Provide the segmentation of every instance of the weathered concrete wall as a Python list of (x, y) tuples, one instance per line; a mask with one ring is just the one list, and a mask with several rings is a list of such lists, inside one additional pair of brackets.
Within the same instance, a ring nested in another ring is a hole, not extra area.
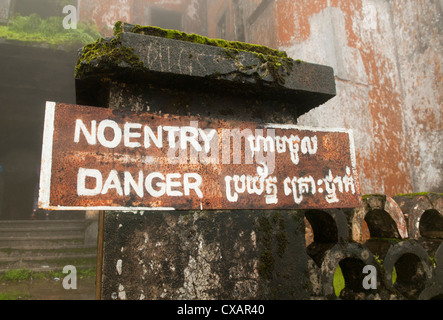
[(87, 1), (81, 1), (79, 5), (80, 19), (83, 22), (91, 21), (97, 25), (101, 33), (108, 36), (112, 35), (113, 25), (118, 21), (124, 21), (124, 22), (144, 25), (153, 24), (150, 20), (150, 12), (151, 8), (158, 8), (172, 10), (182, 14), (182, 23), (183, 31), (204, 34), (206, 33), (206, 11), (206, 1), (188, 0), (167, 1), (162, 0), (89, 0)]
[(78, 11), (79, 9), (79, 17), (81, 22), (86, 22), (91, 21), (97, 25), (101, 33), (108, 35), (112, 34), (113, 27), (116, 21), (133, 21), (133, 12), (134, 0), (94, 0), (92, 1), (80, 1)]
[[(331, 66), (335, 69), (337, 88), (337, 97), (298, 119), (298, 124), (325, 127), (338, 127), (353, 128), (356, 140), (357, 158), (363, 193), (382, 193), (391, 195), (414, 191), (437, 191), (443, 188), (441, 147), (442, 143), (442, 72), (439, 64), (442, 59), (442, 14), (441, 1), (333, 0), (303, 0), (299, 1), (283, 0), (276, 1), (267, 6), (259, 6), (267, 1), (250, 1), (240, 2), (221, 0), (213, 3), (211, 16), (217, 16), (222, 3), (228, 8), (243, 12), (244, 17), (231, 22), (236, 24), (243, 23), (247, 41), (266, 45), (287, 51), (292, 58)], [(216, 36), (216, 28), (209, 26), (209, 36)]]
[[(102, 298), (135, 300), (204, 299), (373, 299), (389, 300), (442, 298), (443, 293), (443, 276), (442, 211), (443, 197), (437, 194), (410, 195), (393, 198), (379, 195), (364, 197), (363, 207), (347, 210), (243, 211), (154, 212), (107, 212), (105, 216)], [(334, 281), (338, 266), (345, 280), (345, 288), (339, 287)], [(374, 266), (372, 281), (365, 280), (367, 274), (362, 271), (365, 266)], [(364, 280), (376, 286), (370, 289), (362, 287)]]
[(443, 147), (443, 71), (441, 66), (443, 49), (443, 1), (410, 1), (390, 1), (392, 8), (392, 17), (401, 83), (404, 124), (409, 150), (413, 186), (415, 190), (427, 190), (432, 191), (443, 190), (443, 157), (441, 151)]
[(103, 299), (255, 299), (281, 299), (310, 298), (305, 288), (309, 286), (309, 281), (305, 274), (307, 267), (308, 257), (304, 249), (303, 219), (294, 212), (271, 213), (248, 211), (226, 212), (200, 212), (176, 213), (161, 212), (155, 213), (107, 213), (105, 230)]
[(278, 2), (276, 16), (280, 45), (291, 57), (333, 66), (335, 70), (338, 93), (336, 98), (299, 119), (299, 124), (350, 128), (354, 129), (357, 151), (357, 159), (363, 191), (367, 193), (383, 193), (392, 195), (401, 192), (430, 190), (439, 190), (443, 187), (441, 147), (442, 141), (442, 75), (440, 64), (443, 51), (441, 37), (442, 19), (439, 1), (386, 1), (360, 0), (356, 1), (284, 1)]
[[(324, 127), (342, 127), (354, 129), (357, 153), (357, 161), (360, 172), (360, 179), (364, 193), (378, 193), (393, 194), (412, 191), (411, 171), (408, 153), (408, 146), (402, 120), (403, 115), (400, 78), (398, 73), (395, 46), (390, 44), (395, 44), (391, 21), (389, 3), (382, 1), (335, 1), (329, 5), (323, 1), (296, 5), (293, 11), (294, 29), (292, 37), (288, 37), (289, 31), (282, 34), (281, 44), (290, 56), (333, 66), (335, 71), (338, 90), (337, 98), (305, 115), (299, 119), (299, 124), (312, 125)], [(309, 6), (308, 12), (301, 10)], [(285, 9), (285, 15), (292, 11)]]

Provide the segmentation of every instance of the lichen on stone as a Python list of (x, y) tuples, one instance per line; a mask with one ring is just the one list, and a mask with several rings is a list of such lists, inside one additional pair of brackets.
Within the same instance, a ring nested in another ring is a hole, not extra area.
[[(218, 47), (222, 48), (231, 49), (278, 57), (287, 58), (286, 52), (270, 48), (265, 46), (252, 44), (236, 41), (226, 41), (228, 40), (210, 38), (195, 34), (190, 34), (176, 30), (164, 29), (152, 26), (147, 26), (135, 25), (130, 30), (131, 33), (147, 35), (188, 42)], [(123, 32), (123, 22), (116, 22), (114, 29), (114, 35), (117, 35)]]
[[(271, 85), (284, 85), (286, 82), (286, 77), (290, 75), (293, 69), (294, 63), (302, 63), (299, 61), (295, 61), (287, 56), (286, 52), (269, 48), (269, 47), (235, 41), (230, 41), (219, 39), (213, 39), (195, 34), (189, 34), (175, 30), (171, 30), (150, 26), (131, 25), (118, 21), (114, 26), (114, 36), (111, 38), (104, 38), (100, 39), (95, 42), (84, 47), (79, 58), (75, 69), (76, 77), (80, 77), (89, 71), (91, 67), (99, 67), (102, 69), (112, 70), (117, 67), (128, 65), (135, 69), (144, 70), (144, 64), (131, 48), (125, 47), (120, 40), (122, 33), (127, 32), (158, 37), (216, 47), (223, 49), (227, 59), (233, 60), (237, 66), (237, 70), (228, 75), (218, 74), (214, 74), (214, 78), (224, 78), (237, 80), (245, 78), (254, 79), (258, 82), (266, 82)], [(244, 63), (244, 59), (239, 58), (242, 53), (252, 54), (256, 57), (255, 62)], [(193, 59), (193, 54), (189, 53), (189, 59)]]
[(427, 196), (431, 194), (436, 195), (437, 195), (441, 197), (443, 196), (443, 193), (429, 192), (417, 192), (415, 193), (401, 194), (397, 194), (396, 197), (409, 197), (411, 199), (418, 196), (422, 196), (429, 197)]
[(112, 38), (101, 38), (93, 43), (87, 45), (82, 49), (75, 68), (75, 76), (78, 78), (89, 70), (93, 66), (99, 65), (105, 69), (112, 69), (121, 66), (128, 65), (134, 68), (143, 68), (143, 63), (137, 55), (133, 51), (133, 49), (126, 47), (120, 41), (119, 37)]
[[(195, 34), (190, 34), (175, 30), (163, 29), (158, 27), (134, 25), (129, 31), (132, 33), (147, 35), (182, 41), (204, 45), (213, 46), (225, 49), (225, 53), (227, 57), (236, 61), (240, 72), (246, 71), (247, 75), (255, 74), (260, 81), (270, 75), (275, 82), (280, 85), (284, 85), (286, 81), (285, 77), (291, 74), (294, 63), (301, 63), (300, 60), (295, 61), (287, 56), (286, 52), (270, 48), (265, 46), (235, 41), (229, 41), (221, 39), (215, 39)], [(239, 63), (238, 56), (241, 52), (246, 52), (254, 54), (261, 63), (254, 65), (244, 65)], [(124, 31), (124, 22), (116, 22), (113, 35), (117, 36)]]
[(364, 194), (366, 195), (362, 195), (362, 200), (365, 201), (370, 198), (378, 198), (384, 200), (386, 199), (386, 195), (380, 194)]

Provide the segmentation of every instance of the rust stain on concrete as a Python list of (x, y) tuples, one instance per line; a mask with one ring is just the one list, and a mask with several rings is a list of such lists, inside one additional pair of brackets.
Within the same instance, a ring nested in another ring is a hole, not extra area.
[[(365, 178), (362, 182), (366, 193), (380, 192), (390, 195), (412, 191), (411, 165), (407, 137), (404, 121), (404, 109), (399, 72), (396, 59), (392, 30), (387, 4), (376, 3), (353, 0), (349, 1), (333, 0), (327, 1), (292, 2), (286, 1), (279, 5), (277, 9), (279, 37), (279, 44), (295, 54), (303, 48), (302, 43), (318, 45), (320, 49), (324, 48), (326, 54), (318, 53), (318, 62), (323, 64), (325, 59), (335, 64), (335, 71), (337, 82), (343, 81), (342, 91), (338, 91), (336, 100), (354, 94), (357, 87), (367, 92), (367, 100), (364, 104), (365, 111), (364, 115), (368, 120), (368, 126), (356, 128), (355, 124), (362, 121), (353, 118), (361, 115), (344, 113), (346, 127), (355, 128), (360, 142), (357, 146), (356, 155), (360, 174)], [(332, 19), (323, 23), (330, 23), (337, 33), (331, 43), (320, 44), (321, 35), (312, 34), (312, 29), (319, 28), (319, 16)], [(322, 124), (330, 122), (327, 111), (325, 116), (318, 112), (316, 121)], [(425, 113), (422, 118), (430, 127), (434, 123), (432, 114)], [(333, 99), (325, 105), (322, 110), (328, 110), (328, 106), (335, 106)], [(334, 58), (324, 55), (334, 53), (342, 55)], [(392, 46), (386, 46), (387, 37), (392, 40)], [(371, 141), (362, 145), (363, 140), (362, 135)], [(338, 53), (336, 46), (341, 46)]]

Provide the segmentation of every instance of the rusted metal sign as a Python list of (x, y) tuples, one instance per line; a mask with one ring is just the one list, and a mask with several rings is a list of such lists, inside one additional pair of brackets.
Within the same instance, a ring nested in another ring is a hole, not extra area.
[(317, 129), (287, 125), (265, 124), (219, 120), (206, 118), (151, 114), (48, 102), (46, 108), (39, 204), (40, 208), (56, 210), (157, 210), (266, 209), (346, 208), (360, 205), (360, 190), (355, 162), (352, 132), (340, 129)]

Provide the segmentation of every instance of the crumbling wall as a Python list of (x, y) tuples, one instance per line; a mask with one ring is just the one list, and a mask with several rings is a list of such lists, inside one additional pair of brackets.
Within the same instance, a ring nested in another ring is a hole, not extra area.
[[(175, 213), (160, 212), (148, 213), (106, 213), (102, 299), (333, 299), (365, 299), (370, 300), (437, 299), (443, 295), (443, 227), (443, 195), (435, 194), (404, 195), (394, 198), (382, 195), (365, 195), (362, 207), (352, 209), (255, 211), (208, 212), (204, 211)], [(371, 271), (364, 271), (367, 266), (372, 267)], [(338, 284), (341, 279), (345, 286)]]

